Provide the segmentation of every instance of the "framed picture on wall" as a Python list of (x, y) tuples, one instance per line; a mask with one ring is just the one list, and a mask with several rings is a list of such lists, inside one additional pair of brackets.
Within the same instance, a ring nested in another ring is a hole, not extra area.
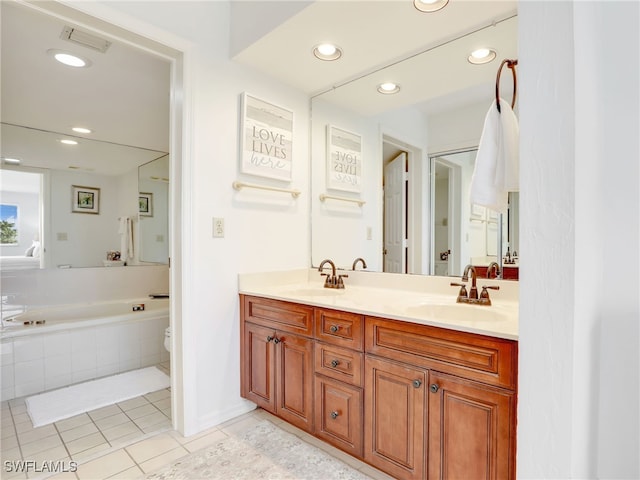
[(362, 139), (360, 135), (345, 130), (332, 125), (327, 125), (327, 188), (337, 190), (353, 192), (361, 192), (362, 186)]
[(72, 212), (77, 213), (99, 214), (100, 196), (100, 188), (72, 185)]
[(146, 192), (139, 192), (139, 215), (144, 216), (153, 217), (153, 194)]
[(292, 149), (293, 131), (293, 112), (243, 92), (242, 99), (241, 132), (241, 159), (240, 172), (248, 174), (291, 182), (293, 161)]

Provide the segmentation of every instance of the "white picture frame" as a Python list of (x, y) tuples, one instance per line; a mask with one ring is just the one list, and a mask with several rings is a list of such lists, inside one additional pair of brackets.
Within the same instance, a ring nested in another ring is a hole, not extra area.
[(327, 189), (360, 193), (362, 189), (362, 138), (360, 135), (332, 125), (328, 123), (327, 128)]
[(294, 118), (291, 110), (266, 101), (244, 92), (242, 96), (241, 133), (241, 155), (240, 172), (246, 174), (286, 181), (291, 181), (292, 177), (293, 157), (292, 151)]

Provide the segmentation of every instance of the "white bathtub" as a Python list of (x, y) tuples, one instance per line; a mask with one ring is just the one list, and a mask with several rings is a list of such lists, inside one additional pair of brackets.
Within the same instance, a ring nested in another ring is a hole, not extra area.
[[(65, 305), (35, 309), (3, 319), (0, 338), (1, 368), (0, 383), (2, 400), (10, 399), (134, 369), (158, 364), (169, 360), (169, 354), (164, 348), (164, 331), (169, 325), (169, 299), (153, 299), (143, 298), (100, 303)], [(144, 310), (134, 311), (133, 307), (144, 303)]]
[[(119, 322), (127, 322), (169, 316), (169, 300), (165, 298), (154, 299), (148, 298), (136, 299), (95, 303), (63, 305), (28, 310), (26, 312), (3, 319), (1, 331), (3, 338), (7, 338), (44, 333), (63, 329), (80, 327), (84, 328), (94, 326)], [(143, 305), (145, 309), (134, 311), (134, 306)]]

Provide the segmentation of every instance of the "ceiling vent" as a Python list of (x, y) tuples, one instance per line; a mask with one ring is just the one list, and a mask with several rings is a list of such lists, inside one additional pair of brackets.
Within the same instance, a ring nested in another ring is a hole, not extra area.
[(96, 35), (82, 31), (76, 28), (68, 26), (65, 26), (60, 36), (61, 39), (70, 41), (80, 45), (102, 53), (105, 53), (110, 46), (111, 42)]

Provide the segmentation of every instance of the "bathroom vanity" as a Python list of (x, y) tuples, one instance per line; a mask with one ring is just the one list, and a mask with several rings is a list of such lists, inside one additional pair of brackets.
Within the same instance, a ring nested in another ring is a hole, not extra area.
[(332, 291), (313, 281), (314, 271), (307, 278), (285, 283), (273, 279), (240, 284), (241, 350), (241, 396), (296, 426), (399, 479), (472, 478), (515, 478), (517, 371), (517, 297), (517, 285), (488, 307), (455, 304), (457, 289), (448, 285), (452, 278), (398, 278), (393, 287), (384, 285), (383, 275), (350, 273), (349, 283), (343, 291)]

